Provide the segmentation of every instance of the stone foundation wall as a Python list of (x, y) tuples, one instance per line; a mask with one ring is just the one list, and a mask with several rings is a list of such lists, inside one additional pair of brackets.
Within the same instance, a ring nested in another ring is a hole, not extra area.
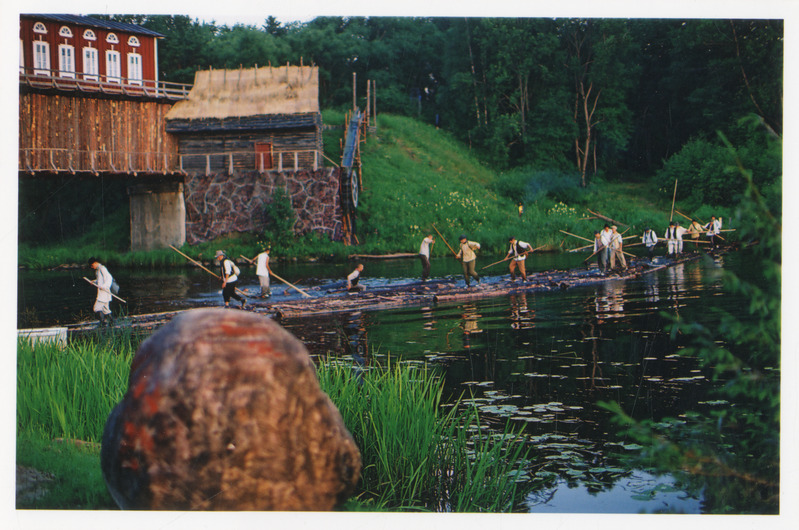
[(184, 189), (186, 216), (186, 241), (191, 244), (206, 241), (233, 232), (261, 231), (265, 226), (264, 205), (270, 202), (275, 189), (284, 188), (291, 200), (297, 219), (294, 228), (295, 234), (301, 235), (312, 231), (324, 234), (333, 239), (341, 238), (341, 210), (339, 196), (339, 168), (324, 168), (317, 170), (301, 170), (296, 172), (256, 171), (232, 174), (190, 175), (185, 178)]

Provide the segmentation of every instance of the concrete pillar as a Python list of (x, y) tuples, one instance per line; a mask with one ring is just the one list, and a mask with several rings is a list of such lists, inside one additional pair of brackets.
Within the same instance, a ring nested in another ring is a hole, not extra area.
[(186, 237), (185, 225), (186, 213), (183, 192), (183, 183), (159, 182), (149, 184), (145, 183), (134, 186), (128, 188), (130, 209), (131, 250), (135, 251), (165, 248), (171, 245), (179, 247), (185, 243)]

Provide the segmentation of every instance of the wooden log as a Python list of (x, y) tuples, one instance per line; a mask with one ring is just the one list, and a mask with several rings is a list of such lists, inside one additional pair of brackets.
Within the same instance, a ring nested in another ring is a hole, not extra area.
[(590, 213), (605, 221), (610, 223), (613, 224), (625, 226), (630, 226), (626, 224), (616, 221), (611, 218), (605, 216), (589, 209), (587, 209)]
[(375, 255), (353, 254), (348, 256), (348, 259), (372, 259), (376, 260), (383, 259), (394, 259), (415, 258), (419, 256), (419, 253), (395, 253), (393, 254)]

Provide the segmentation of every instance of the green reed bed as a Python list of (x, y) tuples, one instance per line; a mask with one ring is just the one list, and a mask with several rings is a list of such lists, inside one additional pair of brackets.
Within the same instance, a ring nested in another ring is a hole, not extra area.
[(517, 484), (522, 477), (527, 455), (521, 436), (507, 428), (503, 433), (491, 435), (480, 423), (476, 409), (457, 406), (443, 407), (441, 401), (443, 380), (426, 366), (406, 363), (366, 370), (348, 363), (325, 362), (318, 368), (322, 387), (336, 404), (361, 450), (363, 461), (362, 481), (358, 498), (365, 503), (372, 502), (391, 510), (480, 511), (493, 512), (512, 511), (521, 499)]
[(17, 352), (17, 426), (19, 432), (38, 431), (52, 438), (67, 438), (93, 442), (100, 442), (106, 418), (111, 410), (121, 399), (125, 392), (131, 359), (136, 347), (131, 338), (120, 333), (102, 336), (90, 341), (78, 341), (63, 349), (52, 343), (31, 345), (27, 340), (19, 340)]
[[(511, 431), (492, 435), (481, 424), (474, 408), (442, 405), (443, 380), (424, 365), (404, 363), (364, 370), (355, 365), (326, 359), (318, 367), (321, 386), (339, 408), (363, 455), (363, 477), (354, 498), (344, 506), (345, 510), (512, 511), (520, 501), (518, 485), (527, 456), (521, 438)], [(91, 509), (108, 503), (99, 469), (99, 443), (107, 416), (124, 395), (132, 356), (138, 344), (128, 334), (113, 332), (95, 339), (71, 343), (63, 350), (52, 344), (31, 345), (27, 340), (19, 340), (17, 355), (17, 463), (56, 475), (52, 494), (19, 507)], [(91, 443), (74, 446), (69, 440), (82, 440)]]

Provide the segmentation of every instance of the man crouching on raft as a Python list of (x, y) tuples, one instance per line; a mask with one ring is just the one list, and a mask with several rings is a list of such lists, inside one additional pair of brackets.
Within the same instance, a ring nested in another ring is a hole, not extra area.
[(523, 281), (528, 281), (525, 268), (525, 262), (527, 253), (531, 252), (532, 248), (530, 244), (522, 241), (518, 241), (514, 236), (509, 239), (510, 248), (506, 259), (511, 259), (509, 266), (511, 281), (515, 281), (516, 277), (516, 269), (518, 266), (519, 275), (522, 277)]

